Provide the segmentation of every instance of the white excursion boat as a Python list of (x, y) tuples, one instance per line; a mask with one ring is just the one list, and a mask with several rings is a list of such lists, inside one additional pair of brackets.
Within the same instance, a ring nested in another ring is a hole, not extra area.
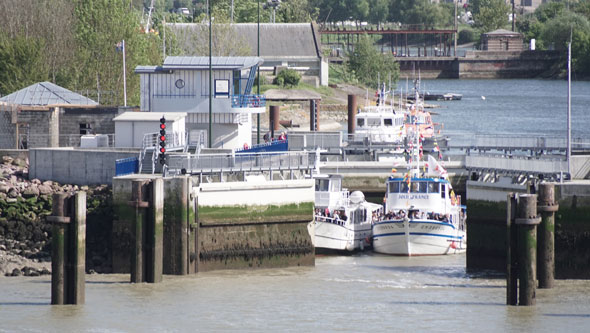
[(390, 104), (386, 104), (387, 93), (384, 86), (379, 92), (379, 96), (377, 105), (369, 105), (362, 108), (360, 112), (356, 114), (356, 125), (355, 132), (351, 139), (354, 142), (369, 142), (373, 144), (401, 145), (405, 138), (405, 134), (404, 121), (405, 117), (403, 112), (396, 112), (393, 106), (393, 99)]
[(377, 222), (373, 225), (373, 250), (378, 253), (408, 256), (454, 254), (466, 251), (466, 209), (461, 204), (461, 197), (454, 194), (446, 172), (433, 156), (428, 155), (428, 172), (421, 175), (420, 168), (420, 160), (422, 156), (422, 136), (419, 130), (420, 125), (415, 120), (414, 125), (408, 133), (410, 140), (408, 144), (411, 155), (408, 168), (409, 172), (402, 178), (390, 177), (386, 182), (385, 213), (381, 221)]
[(373, 221), (378, 219), (383, 210), (383, 206), (366, 201), (362, 192), (356, 191), (349, 193), (346, 189), (342, 189), (342, 175), (315, 175), (315, 217), (312, 223), (314, 244), (316, 249), (325, 250), (348, 251), (363, 250), (370, 245)]

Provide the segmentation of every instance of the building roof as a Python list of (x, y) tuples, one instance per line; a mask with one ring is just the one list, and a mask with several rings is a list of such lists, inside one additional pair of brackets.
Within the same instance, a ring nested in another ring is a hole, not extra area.
[[(208, 70), (209, 66), (209, 56), (167, 56), (162, 66), (137, 66), (135, 70), (136, 73), (143, 73), (164, 72), (179, 69), (204, 70)], [(258, 57), (211, 57), (211, 64), (213, 70), (237, 70), (250, 68), (255, 65), (259, 65), (263, 63), (263, 59)]]
[(163, 116), (168, 121), (177, 121), (182, 119), (186, 117), (188, 113), (184, 112), (136, 112), (130, 111), (132, 112), (125, 112), (114, 118), (113, 121), (159, 121)]
[(98, 103), (91, 99), (49, 82), (41, 82), (32, 85), (0, 98), (0, 101), (19, 105), (32, 106), (63, 105), (98, 105)]
[(504, 29), (498, 29), (487, 33), (482, 34), (484, 35), (493, 36), (512, 36), (517, 37), (522, 36), (522, 34)]
[[(264, 58), (285, 57), (319, 57), (321, 53), (315, 36), (313, 27), (311, 23), (260, 23), (260, 56)], [(181, 44), (181, 48), (186, 50), (191, 54), (196, 54), (197, 50), (193, 45), (204, 38), (195, 38), (194, 34), (199, 34), (208, 33), (208, 29), (203, 29), (203, 24), (197, 23), (186, 23), (182, 24), (172, 23), (165, 25), (174, 33), (179, 44)], [(250, 46), (250, 51), (247, 55), (253, 56), (257, 54), (258, 34), (258, 27), (257, 23), (240, 23), (231, 25), (232, 33)], [(215, 35), (215, 29), (211, 32)]]

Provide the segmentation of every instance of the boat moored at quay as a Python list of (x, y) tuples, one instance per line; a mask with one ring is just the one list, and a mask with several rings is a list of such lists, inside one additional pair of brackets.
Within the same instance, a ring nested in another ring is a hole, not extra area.
[(350, 251), (363, 250), (370, 245), (373, 223), (382, 215), (383, 207), (365, 200), (363, 193), (359, 191), (349, 192), (342, 188), (342, 175), (316, 175), (314, 177), (316, 182), (315, 189), (315, 212), (314, 221), (309, 225), (316, 251)]

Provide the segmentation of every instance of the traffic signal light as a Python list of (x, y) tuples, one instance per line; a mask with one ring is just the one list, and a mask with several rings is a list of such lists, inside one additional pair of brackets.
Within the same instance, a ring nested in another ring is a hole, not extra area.
[(159, 156), (159, 160), (160, 164), (164, 165), (165, 163), (166, 155), (165, 157), (166, 149), (166, 120), (163, 116), (160, 120), (160, 121), (159, 144), (160, 148), (159, 149), (160, 153)]

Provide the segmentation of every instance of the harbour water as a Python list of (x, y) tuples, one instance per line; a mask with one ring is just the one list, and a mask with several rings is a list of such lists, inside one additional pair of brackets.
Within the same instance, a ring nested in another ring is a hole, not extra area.
[[(507, 331), (544, 332), (586, 332), (590, 326), (590, 281), (558, 280), (553, 290), (537, 290), (537, 305), (529, 307), (505, 306), (505, 281), (503, 276), (489, 272), (466, 272), (464, 255), (403, 258), (364, 253), (350, 256), (317, 256), (315, 267), (301, 267), (244, 271), (217, 271), (188, 276), (166, 276), (161, 284), (129, 284), (129, 275), (87, 275), (85, 304), (74, 306), (50, 306), (50, 277), (0, 277), (0, 332), (114, 332), (253, 331), (258, 332), (299, 331), (432, 331), (503, 332)], [(463, 101), (441, 102), (434, 121), (445, 123), (445, 131), (457, 135), (484, 134), (528, 134), (565, 135), (567, 82), (561, 81), (521, 80), (437, 80), (423, 82), (426, 91), (442, 93), (450, 92), (463, 94)], [(590, 82), (573, 82), (572, 87), (572, 121), (574, 137), (590, 138)]]
[(290, 331), (305, 332), (346, 331), (379, 332), (393, 331), (480, 332), (585, 332), (590, 324), (590, 281), (557, 281), (555, 289), (537, 291), (537, 305), (529, 307), (505, 306), (505, 281), (501, 276), (469, 274), (465, 271), (465, 255), (408, 258), (369, 254), (317, 257), (315, 267), (244, 271), (218, 271), (183, 277), (166, 276), (161, 284), (128, 284), (129, 275), (87, 275), (85, 306), (50, 306), (50, 278), (0, 278), (0, 332), (119, 332), (251, 331), (261, 332)]

